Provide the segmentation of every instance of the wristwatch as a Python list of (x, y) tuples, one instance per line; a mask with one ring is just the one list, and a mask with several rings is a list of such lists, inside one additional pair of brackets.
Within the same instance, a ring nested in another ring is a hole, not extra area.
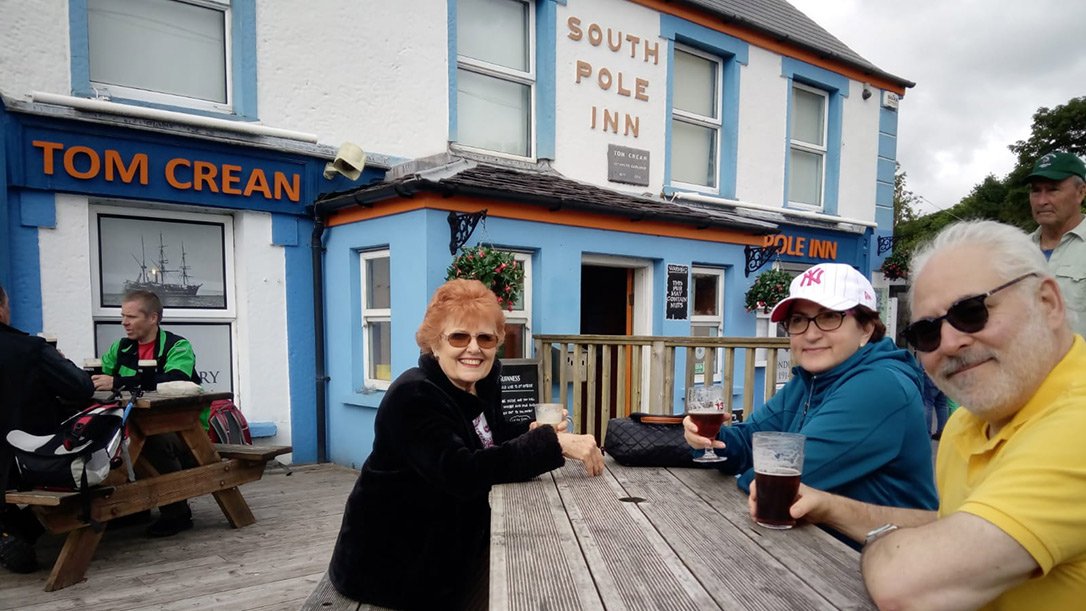
[(874, 541), (894, 531), (900, 529), (898, 525), (891, 523), (887, 523), (876, 528), (867, 533), (864, 542), (865, 547)]

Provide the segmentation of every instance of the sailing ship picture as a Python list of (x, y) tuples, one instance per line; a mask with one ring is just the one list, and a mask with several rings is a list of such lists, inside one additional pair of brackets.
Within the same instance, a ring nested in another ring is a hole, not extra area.
[(220, 309), (226, 308), (224, 224), (100, 214), (98, 218), (101, 286), (101, 303), (103, 307), (119, 306), (126, 292), (140, 289), (155, 292), (167, 308)]
[[(174, 270), (169, 269), (165, 243), (162, 233), (159, 233), (159, 254), (157, 260), (152, 261), (153, 265), (149, 267), (146, 260), (144, 240), (141, 235), (141, 256), (137, 258), (132, 255), (140, 269), (138, 279), (125, 281), (124, 288), (126, 292), (139, 289), (152, 291), (164, 298), (175, 296), (195, 296), (203, 284), (190, 283), (189, 265), (187, 263), (184, 242), (181, 243), (181, 258), (179, 267)], [(169, 274), (179, 274), (180, 283), (168, 282)]]

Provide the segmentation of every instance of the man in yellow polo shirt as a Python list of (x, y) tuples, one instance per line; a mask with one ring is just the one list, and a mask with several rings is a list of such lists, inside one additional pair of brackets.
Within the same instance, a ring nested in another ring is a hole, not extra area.
[(791, 515), (830, 526), (865, 544), (861, 568), (870, 594), (879, 607), (899, 609), (1082, 609), (1086, 590), (1086, 341), (1071, 332), (1059, 286), (1048, 270), (1044, 258), (1026, 234), (1017, 229), (990, 221), (969, 221), (949, 226), (912, 259), (911, 323), (904, 331), (929, 375), (943, 391), (961, 403), (944, 430), (935, 468), (940, 504), (938, 513), (870, 505), (803, 486)]

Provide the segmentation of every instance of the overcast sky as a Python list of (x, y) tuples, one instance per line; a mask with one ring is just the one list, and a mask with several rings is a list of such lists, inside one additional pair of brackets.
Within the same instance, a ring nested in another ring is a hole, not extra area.
[(883, 70), (916, 83), (900, 102), (898, 159), (907, 175), (907, 188), (943, 209), (956, 204), (990, 173), (1001, 179), (1013, 168), (1016, 159), (1007, 146), (1029, 136), (1033, 113), (1040, 107), (1053, 107), (1086, 94), (1086, 52), (1082, 40), (1086, 29), (1086, 2), (1077, 0), (853, 0), (788, 0), (838, 39)]

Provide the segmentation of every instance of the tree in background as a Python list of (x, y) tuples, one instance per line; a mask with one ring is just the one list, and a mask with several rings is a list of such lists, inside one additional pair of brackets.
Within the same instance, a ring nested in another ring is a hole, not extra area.
[(907, 222), (915, 220), (918, 216), (914, 204), (919, 203), (919, 197), (906, 188), (906, 173), (901, 170), (900, 163), (895, 161), (895, 176), (893, 202), (893, 208), (894, 226), (897, 227)]
[(915, 248), (953, 221), (963, 219), (989, 219), (1017, 226), (1027, 231), (1033, 231), (1037, 226), (1032, 217), (1029, 205), (1029, 187), (1021, 182), (1029, 173), (1036, 159), (1051, 151), (1060, 150), (1086, 156), (1086, 97), (1078, 97), (1053, 108), (1040, 107), (1034, 114), (1030, 138), (1009, 145), (1009, 149), (1017, 155), (1017, 163), (1014, 169), (1001, 179), (990, 174), (957, 204), (949, 209), (910, 219), (903, 216), (899, 222), (899, 197), (903, 198), (902, 207), (908, 207), (920, 199), (905, 188), (905, 173), (899, 171), (895, 176), (894, 210), (895, 214), (894, 253), (897, 258), (908, 257)]

